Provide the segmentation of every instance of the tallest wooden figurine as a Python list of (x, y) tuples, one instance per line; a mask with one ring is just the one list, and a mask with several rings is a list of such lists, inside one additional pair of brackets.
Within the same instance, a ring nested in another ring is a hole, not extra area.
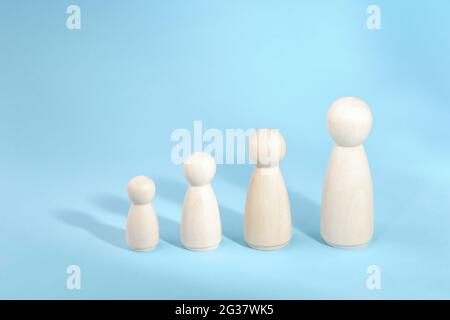
[(372, 117), (370, 108), (364, 101), (353, 97), (344, 97), (334, 102), (329, 109), (327, 115), (327, 124), (328, 130), (335, 143), (328, 165), (328, 170), (325, 178), (322, 197), (321, 220), (321, 233), (323, 238), (328, 244), (338, 247), (351, 248), (363, 246), (369, 242), (373, 234), (373, 197), (371, 173), (365, 150), (362, 144), (369, 134), (372, 127)]

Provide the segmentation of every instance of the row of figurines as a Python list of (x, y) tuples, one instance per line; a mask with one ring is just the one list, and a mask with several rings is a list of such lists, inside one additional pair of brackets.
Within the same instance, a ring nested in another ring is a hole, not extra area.
[[(321, 235), (327, 243), (336, 247), (353, 248), (363, 246), (369, 242), (373, 234), (373, 200), (371, 174), (365, 151), (362, 143), (372, 128), (372, 118), (370, 109), (364, 101), (353, 97), (340, 98), (332, 104), (327, 114), (327, 127), (336, 144), (331, 154), (323, 188), (321, 211)], [(285, 247), (291, 238), (291, 214), (288, 193), (279, 166), (286, 153), (286, 143), (278, 129), (258, 129), (250, 137), (248, 147), (249, 157), (256, 167), (249, 181), (244, 214), (244, 238), (250, 247), (263, 250), (271, 250)], [(187, 249), (199, 251), (212, 250), (218, 246), (222, 237), (220, 212), (214, 191), (210, 183), (216, 172), (216, 163), (209, 153), (197, 152), (188, 156), (184, 162), (184, 174), (190, 185), (185, 195), (182, 212), (180, 232), (180, 240)], [(149, 177), (139, 176), (132, 179), (128, 185), (128, 193), (132, 203), (128, 216), (126, 230), (126, 240), (131, 250), (144, 251), (153, 249), (159, 241), (159, 231), (157, 215), (151, 201), (155, 194), (155, 184)]]

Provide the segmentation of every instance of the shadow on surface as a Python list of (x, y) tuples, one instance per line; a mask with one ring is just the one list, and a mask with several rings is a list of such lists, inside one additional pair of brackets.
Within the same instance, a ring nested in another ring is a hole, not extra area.
[(185, 249), (180, 240), (180, 235), (179, 231), (180, 227), (178, 222), (169, 219), (163, 216), (158, 216), (159, 229), (160, 233), (160, 238), (165, 241), (172, 245), (181, 248)]
[[(243, 239), (243, 216), (237, 212), (223, 206), (220, 206), (222, 228), (223, 236), (241, 245), (247, 246), (246, 245)], [(184, 184), (178, 181), (166, 178), (155, 178), (155, 182), (157, 185), (157, 195), (168, 201), (178, 204), (180, 208), (180, 215), (182, 208), (184, 199), (184, 195), (188, 187), (187, 183)], [(160, 217), (161, 238), (165, 234), (164, 239), (174, 245), (182, 247), (179, 237), (179, 224), (171, 220), (164, 217)]]
[(182, 207), (185, 193), (188, 187), (187, 181), (184, 185), (182, 182), (168, 178), (162, 177), (158, 177), (154, 179), (156, 186), (156, 197), (160, 197), (168, 201), (175, 203), (181, 207)]
[(61, 209), (56, 212), (57, 219), (66, 224), (84, 230), (90, 234), (118, 248), (123, 249), (127, 248), (125, 239), (125, 235), (124, 230), (108, 225), (102, 223), (94, 218), (90, 215), (84, 212), (71, 209)]
[(240, 189), (247, 189), (250, 178), (254, 169), (254, 165), (248, 164), (242, 165), (221, 165), (217, 167), (217, 175), (221, 178), (232, 183)]
[[(296, 192), (288, 191), (290, 202), (293, 227), (298, 229), (308, 237), (322, 244), (326, 244), (323, 240), (320, 234), (320, 206), (311, 200), (303, 196)], [(252, 174), (253, 169), (253, 165), (222, 165), (217, 174), (241, 189), (247, 189), (248, 184)], [(224, 223), (224, 233), (226, 228), (231, 230), (229, 237), (241, 244), (246, 242), (243, 239), (243, 216), (235, 212), (229, 216), (233, 217), (240, 216), (239, 222), (233, 221), (237, 218), (230, 218), (230, 221)], [(224, 219), (226, 208), (222, 208)]]
[(319, 205), (295, 192), (289, 192), (290, 201), (292, 218), (293, 226), (299, 230), (307, 236), (318, 242), (322, 244), (326, 244), (323, 240), (320, 233), (320, 209)]
[(108, 212), (116, 214), (123, 217), (126, 217), (130, 206), (130, 203), (127, 198), (118, 196), (113, 194), (100, 194), (92, 197), (92, 201), (95, 206)]
[(244, 230), (243, 229), (243, 215), (238, 212), (224, 206), (220, 206), (222, 229), (224, 236), (241, 245), (247, 247), (247, 245), (244, 239), (243, 234)]
[[(126, 198), (111, 194), (102, 194), (93, 197), (92, 200), (94, 205), (103, 210), (123, 217), (126, 219), (128, 211), (131, 203)], [(160, 234), (160, 238), (172, 245), (182, 248), (179, 238), (179, 224), (175, 221), (169, 219), (158, 214), (158, 219)], [(158, 178), (157, 192), (156, 196), (158, 196), (158, 192), (166, 197), (175, 198), (179, 194), (180, 188), (172, 181), (168, 180), (163, 182), (162, 184)], [(157, 215), (159, 210), (156, 207)], [(125, 229), (121, 232), (125, 233)]]

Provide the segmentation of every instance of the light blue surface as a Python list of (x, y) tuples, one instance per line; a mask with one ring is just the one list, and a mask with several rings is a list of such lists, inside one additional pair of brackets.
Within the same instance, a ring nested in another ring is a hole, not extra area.
[[(365, 28), (369, 1), (120, 1), (0, 1), (0, 200), (0, 298), (202, 298), (288, 298), (450, 298), (450, 108), (450, 42), (449, 1), (375, 1), (382, 9), (382, 30), (376, 31)], [(278, 127), (286, 137), (289, 152), (281, 165), (289, 189), (294, 223), (292, 243), (285, 249), (274, 252), (261, 252), (245, 247), (242, 237), (242, 214), (251, 166), (219, 165), (213, 185), (222, 210), (224, 239), (218, 250), (206, 253), (192, 253), (180, 247), (178, 232), (183, 195), (187, 185), (180, 167), (171, 163), (171, 132), (179, 127), (193, 130), (193, 120), (201, 120), (206, 128), (237, 128)], [(319, 217), (322, 182), (333, 143), (325, 128), (325, 111), (335, 98), (352, 94), (366, 100), (372, 108), (375, 126), (365, 145), (373, 173), (376, 217), (375, 238), (367, 248), (347, 251), (328, 247), (319, 238)], [(128, 179), (137, 174), (151, 175), (158, 187), (154, 204), (160, 217), (161, 243), (153, 253), (135, 253), (125, 248), (124, 229), (129, 202), (125, 190)], [(81, 7), (81, 30), (66, 29), (66, 7), (74, 2)], [(66, 289), (66, 266), (74, 264), (81, 266), (81, 291)], [(368, 265), (379, 265), (382, 272), (382, 290), (368, 290), (366, 284)]]

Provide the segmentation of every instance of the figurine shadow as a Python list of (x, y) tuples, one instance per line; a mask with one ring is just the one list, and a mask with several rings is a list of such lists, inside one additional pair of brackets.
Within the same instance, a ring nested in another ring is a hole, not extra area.
[(243, 215), (225, 206), (220, 206), (221, 218), (223, 233), (225, 236), (238, 244), (243, 246), (248, 247), (243, 237)]
[(176, 180), (164, 177), (157, 177), (154, 179), (156, 186), (156, 197), (160, 197), (165, 200), (179, 205), (180, 209), (180, 214), (184, 199), (184, 195), (188, 187), (187, 183), (184, 184)]
[[(242, 235), (243, 233), (243, 215), (225, 206), (219, 205), (221, 214), (222, 231), (224, 236), (238, 244), (246, 246)], [(178, 204), (181, 212), (184, 199), (184, 195), (188, 187), (187, 183), (185, 184), (171, 179), (165, 178), (155, 178), (155, 182), (157, 185), (157, 195), (168, 201)], [(176, 234), (176, 238), (179, 239), (179, 227), (177, 224)], [(172, 230), (170, 234), (174, 234)]]
[(235, 186), (246, 190), (253, 171), (255, 166), (251, 164), (240, 164), (232, 165), (228, 164), (224, 164), (217, 167), (217, 175), (221, 178), (232, 183)]
[(112, 194), (100, 194), (92, 197), (91, 202), (97, 207), (108, 212), (115, 214), (122, 217), (126, 218), (130, 206), (130, 202), (126, 198), (122, 197)]
[[(130, 206), (130, 202), (126, 198), (122, 197), (112, 194), (102, 194), (93, 196), (92, 201), (94, 205), (101, 209), (120, 216), (126, 219), (128, 211)], [(161, 239), (176, 247), (183, 248), (183, 247), (179, 239), (179, 224), (175, 221), (160, 215), (158, 215), (158, 220), (160, 236)], [(160, 187), (158, 184), (158, 192)], [(122, 233), (126, 232), (123, 229)]]
[(172, 245), (182, 249), (185, 249), (180, 240), (179, 232), (180, 228), (179, 223), (177, 223), (177, 222), (162, 216), (158, 216), (158, 220), (160, 232), (161, 239), (162, 239)]
[(118, 248), (123, 249), (127, 248), (124, 238), (124, 231), (116, 227), (102, 223), (90, 215), (84, 212), (76, 210), (70, 209), (61, 209), (56, 211), (56, 218), (67, 225), (84, 230), (97, 238)]
[(299, 230), (304, 234), (319, 243), (326, 245), (325, 241), (322, 238), (320, 232), (320, 206), (311, 200), (295, 192), (289, 192), (290, 201), (293, 226)]
[[(320, 206), (315, 202), (288, 188), (288, 192), (290, 201), (292, 220), (293, 227), (297, 229), (311, 239), (321, 244), (326, 244), (322, 238), (320, 232)], [(249, 181), (253, 170), (253, 165), (222, 165), (218, 173), (219, 176), (227, 181), (240, 188), (246, 190)], [(242, 227), (237, 232), (242, 232)]]

